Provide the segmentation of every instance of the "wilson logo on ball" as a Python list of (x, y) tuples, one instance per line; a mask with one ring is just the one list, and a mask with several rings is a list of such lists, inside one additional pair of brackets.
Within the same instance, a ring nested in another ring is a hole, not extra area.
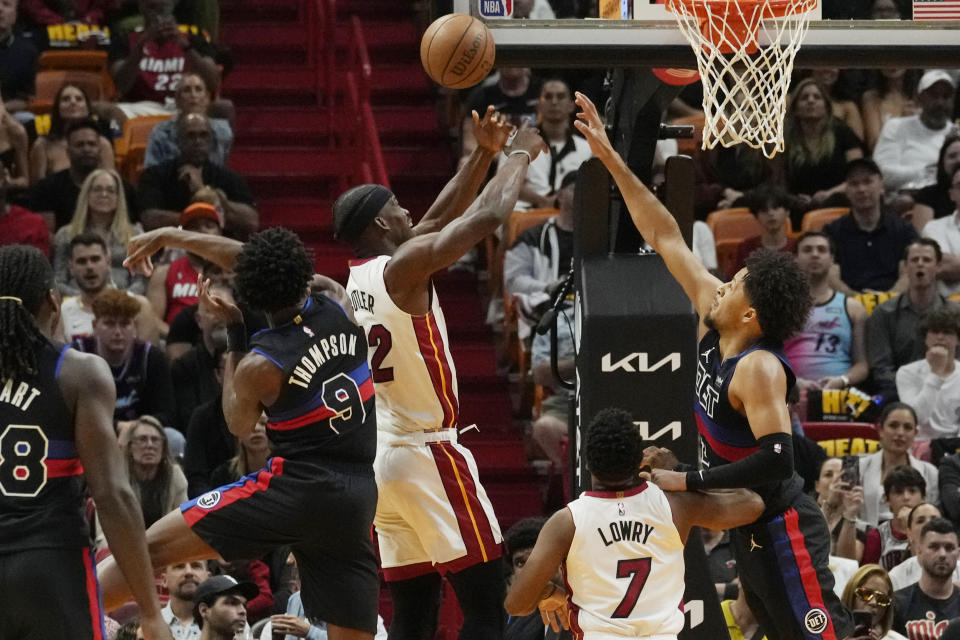
[(462, 89), (476, 85), (486, 77), (492, 68), (495, 60), (495, 45), (490, 31), (482, 21), (465, 14), (449, 14), (438, 19), (428, 27), (421, 40), (420, 51), (421, 61), (425, 70), (432, 80), (447, 88)]

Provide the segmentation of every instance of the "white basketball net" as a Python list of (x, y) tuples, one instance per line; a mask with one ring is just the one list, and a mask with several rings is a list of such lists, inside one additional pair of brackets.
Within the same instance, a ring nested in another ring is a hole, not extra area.
[[(811, 10), (817, 6), (817, 0), (757, 0), (741, 5), (735, 0), (667, 0), (667, 7), (675, 14), (681, 31), (691, 44), (696, 56), (704, 92), (703, 105), (705, 116), (703, 149), (713, 148), (718, 144), (727, 147), (743, 143), (771, 157), (784, 149), (783, 132), (786, 102), (795, 56), (808, 27)], [(730, 24), (743, 24), (744, 29), (730, 29)]]

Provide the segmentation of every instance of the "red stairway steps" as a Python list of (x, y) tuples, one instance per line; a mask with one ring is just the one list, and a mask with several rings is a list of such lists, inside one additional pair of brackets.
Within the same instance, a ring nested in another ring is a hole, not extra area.
[[(356, 160), (334, 146), (334, 131), (348, 119), (343, 62), (347, 59), (351, 34), (348, 17), (360, 16), (372, 64), (371, 105), (392, 187), (401, 203), (418, 219), (428, 208), (456, 169), (445, 132), (439, 129), (435, 88), (419, 65), (418, 36), (410, 3), (393, 0), (341, 0), (337, 1), (336, 74), (332, 86), (323, 86), (324, 81), (308, 63), (307, 0), (234, 0), (223, 5), (222, 40), (233, 49), (236, 66), (224, 82), (223, 95), (233, 100), (237, 108), (234, 149), (229, 165), (246, 177), (256, 197), (263, 226), (283, 225), (297, 232), (312, 253), (316, 270), (345, 284), (352, 252), (332, 238), (331, 206), (355, 168)], [(514, 425), (508, 381), (497, 370), (492, 331), (484, 322), (487, 308), (479, 296), (476, 274), (445, 271), (437, 274), (434, 281), (446, 316), (453, 357), (458, 371), (462, 427), (476, 423), (480, 430), (465, 432), (460, 440), (474, 452), (480, 474), (504, 530), (520, 518), (541, 513), (543, 502), (542, 480), (527, 462), (522, 432)], [(439, 640), (453, 640), (457, 618), (455, 600), (446, 598)], [(335, 108), (331, 113), (318, 105), (331, 97)]]

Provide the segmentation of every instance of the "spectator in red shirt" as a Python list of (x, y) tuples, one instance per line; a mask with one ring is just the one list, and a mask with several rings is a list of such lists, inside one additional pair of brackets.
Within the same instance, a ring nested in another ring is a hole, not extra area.
[(8, 204), (6, 196), (10, 179), (9, 172), (4, 166), (0, 164), (0, 245), (19, 244), (24, 244), (36, 247), (49, 257), (50, 253), (50, 234), (46, 223), (42, 217), (21, 207)]
[(747, 200), (751, 212), (757, 219), (761, 227), (761, 233), (743, 240), (737, 249), (736, 257), (730, 274), (726, 274), (731, 277), (744, 267), (747, 258), (756, 250), (761, 248), (788, 253), (794, 253), (795, 240), (787, 236), (786, 222), (790, 214), (790, 198), (786, 192), (780, 188), (760, 186), (749, 194)]
[(202, 75), (208, 87), (216, 87), (218, 83), (218, 71), (210, 45), (201, 35), (181, 34), (173, 14), (174, 0), (140, 0), (139, 6), (145, 21), (145, 28), (126, 35), (118, 34), (113, 37), (110, 53), (111, 69), (121, 102), (116, 108), (122, 113), (112, 114), (120, 121), (130, 117), (172, 114), (175, 110), (175, 91), (184, 72), (192, 71)]

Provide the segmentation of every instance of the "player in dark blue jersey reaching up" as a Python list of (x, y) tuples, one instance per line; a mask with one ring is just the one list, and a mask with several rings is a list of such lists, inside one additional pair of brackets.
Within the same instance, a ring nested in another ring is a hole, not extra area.
[[(307, 617), (325, 619), (330, 640), (370, 639), (376, 631), (379, 583), (370, 534), (377, 498), (372, 462), (377, 445), (373, 384), (367, 362), (367, 340), (354, 321), (342, 287), (324, 278), (322, 285), (329, 295), (310, 293), (320, 278), (313, 275), (313, 263), (299, 239), (285, 229), (273, 228), (254, 235), (246, 244), (167, 228), (133, 238), (130, 262), (150, 271), (149, 257), (161, 246), (177, 246), (235, 270), (237, 295), (250, 309), (265, 312), (270, 327), (254, 335), (248, 348), (242, 313), (237, 307), (209, 294), (209, 282), (200, 282), (201, 301), (228, 326), (228, 353), (223, 382), (223, 410), (229, 428), (238, 438), (252, 431), (264, 410), (268, 419), (267, 431), (274, 455), (266, 467), (232, 484), (207, 492), (159, 520), (146, 532), (154, 567), (220, 556), (227, 559), (256, 558), (282, 545), (289, 545), (296, 559), (303, 587), (303, 603)], [(121, 604), (126, 595), (123, 582), (112, 564), (106, 563), (101, 575), (107, 609)]]
[(15, 245), (0, 248), (0, 603), (0, 638), (41, 638), (47, 640), (90, 640), (106, 638), (84, 506), (87, 491), (95, 498), (100, 523), (140, 609), (142, 634), (149, 640), (171, 640), (171, 632), (162, 619), (147, 552), (140, 508), (130, 486), (113, 427), (113, 412), (117, 394), (107, 362), (96, 356), (81, 353), (49, 339), (59, 325), (59, 302), (52, 269), (45, 255), (33, 247)]
[[(668, 491), (750, 487), (763, 497), (767, 509), (755, 523), (734, 529), (732, 535), (741, 582), (750, 606), (770, 640), (835, 640), (845, 638), (853, 627), (851, 616), (833, 592), (834, 579), (828, 567), (830, 537), (818, 506), (802, 492), (802, 482), (794, 470), (791, 425), (785, 397), (796, 380), (782, 351), (782, 341), (803, 327), (812, 305), (806, 279), (789, 254), (765, 252), (755, 254), (730, 282), (722, 283), (711, 275), (685, 244), (675, 219), (633, 173), (612, 146), (596, 108), (589, 99), (578, 92), (576, 102), (581, 108), (576, 125), (617, 183), (637, 229), (660, 256), (692, 302), (700, 318), (695, 410), (700, 439), (700, 470), (686, 473), (656, 468), (652, 475), (655, 484)], [(644, 460), (657, 466), (659, 451), (653, 451)]]

